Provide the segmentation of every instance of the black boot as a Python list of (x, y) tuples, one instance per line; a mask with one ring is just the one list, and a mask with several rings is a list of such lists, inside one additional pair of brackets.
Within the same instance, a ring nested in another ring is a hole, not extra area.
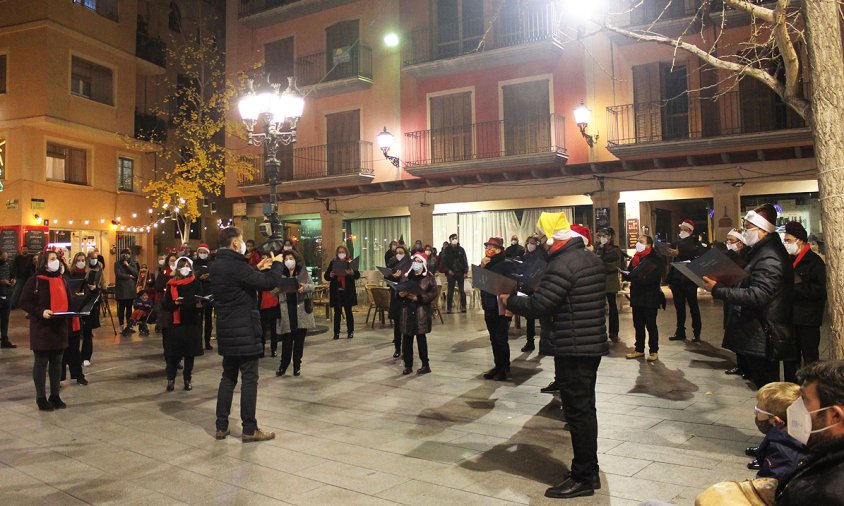
[(333, 337), (334, 340), (339, 340), (339, 334), (337, 334), (335, 333)]
[(166, 391), (170, 392), (174, 391), (175, 385), (175, 380), (169, 380), (168, 378), (166, 389)]
[(16, 345), (12, 343), (8, 340), (4, 340), (0, 341), (0, 348), (5, 349), (12, 349), (17, 348), (17, 345)]
[(280, 367), (279, 367), (275, 374), (278, 377), (285, 375), (286, 371), (286, 368)]
[(531, 339), (526, 342), (525, 346), (521, 348), (522, 353), (523, 352), (527, 352), (534, 351), (535, 349), (535, 343), (533, 339)]
[(563, 499), (590, 496), (594, 495), (593, 483), (581, 482), (577, 482), (574, 478), (570, 477), (560, 484), (547, 489), (545, 493), (545, 497)]
[(191, 391), (192, 389), (192, 384), (191, 380), (187, 379), (185, 379), (184, 382), (184, 390), (187, 391)]
[(349, 339), (355, 338), (354, 337), (354, 332), (352, 331), (353, 332), (348, 332), (347, 337)]
[(54, 409), (65, 409), (67, 406), (61, 399), (58, 394), (53, 394), (47, 399)]
[(671, 341), (683, 341), (687, 338), (686, 337), (684, 333), (679, 331), (675, 333), (675, 335), (670, 336), (669, 339)]
[(54, 409), (52, 405), (48, 402), (47, 398), (43, 397), (39, 397), (35, 399), (39, 410), (44, 411), (54, 411)]

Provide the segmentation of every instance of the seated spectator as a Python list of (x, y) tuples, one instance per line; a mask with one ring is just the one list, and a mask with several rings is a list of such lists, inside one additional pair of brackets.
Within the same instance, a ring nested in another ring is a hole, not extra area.
[(128, 335), (129, 331), (136, 325), (139, 325), (140, 329), (140, 334), (143, 336), (148, 336), (149, 332), (146, 321), (152, 311), (153, 306), (153, 302), (148, 293), (144, 290), (139, 292), (138, 293), (133, 304), (133, 310), (128, 327), (124, 331), (124, 335)]
[(787, 431), (787, 413), (788, 407), (800, 398), (800, 387), (796, 384), (785, 382), (774, 382), (764, 386), (757, 392), (757, 404), (754, 410), (756, 427), (766, 436), (756, 451), (756, 460), (748, 464), (748, 468), (758, 470), (756, 478), (775, 478), (779, 480), (794, 471), (801, 460), (808, 456), (808, 451), (804, 444), (791, 437)]

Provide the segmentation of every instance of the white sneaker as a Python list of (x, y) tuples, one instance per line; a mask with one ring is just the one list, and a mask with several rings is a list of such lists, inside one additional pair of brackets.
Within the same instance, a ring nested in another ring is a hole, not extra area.
[(86, 367), (90, 366), (91, 364), (92, 363), (88, 360), (84, 360), (83, 362), (83, 366)]

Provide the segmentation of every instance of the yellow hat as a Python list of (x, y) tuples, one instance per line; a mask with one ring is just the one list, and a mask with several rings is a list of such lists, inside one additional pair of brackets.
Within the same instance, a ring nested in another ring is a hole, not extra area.
[(546, 237), (550, 239), (554, 236), (556, 232), (570, 230), (570, 224), (567, 219), (566, 214), (562, 212), (554, 213), (542, 212), (537, 223), (537, 227), (545, 233)]

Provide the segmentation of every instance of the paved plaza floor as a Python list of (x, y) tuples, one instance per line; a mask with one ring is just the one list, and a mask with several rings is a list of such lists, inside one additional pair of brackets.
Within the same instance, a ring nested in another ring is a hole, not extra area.
[(429, 340), (432, 374), (402, 376), (400, 361), (392, 358), (392, 329), (364, 326), (361, 313), (354, 340), (332, 340), (325, 320), (317, 318), (323, 332), (307, 337), (301, 377), (275, 377), (276, 359), (262, 359), (258, 401), (258, 426), (278, 434), (273, 442), (242, 444), (236, 406), (231, 421), (233, 436), (221, 442), (213, 439), (215, 398), (221, 369), (217, 351), (197, 359), (192, 391), (167, 392), (160, 336), (113, 338), (110, 327), (98, 330), (92, 365), (85, 370), (91, 385), (63, 387), (67, 410), (42, 414), (35, 406), (26, 323), (19, 311), (13, 317), (12, 339), (20, 348), (0, 351), (0, 504), (97, 504), (146, 505), (195, 504), (480, 505), (527, 504), (632, 505), (649, 498), (689, 505), (703, 488), (722, 480), (751, 478), (742, 449), (761, 440), (753, 421), (754, 393), (743, 380), (722, 373), (732, 362), (731, 354), (721, 349), (721, 307), (706, 297), (702, 302), (705, 341), (699, 344), (668, 342), (674, 320), (673, 310), (659, 312), (662, 339), (659, 363), (625, 360), (633, 344), (630, 308), (622, 313), (622, 340), (601, 363), (597, 384), (601, 489), (592, 497), (567, 501), (544, 499), (545, 488), (559, 481), (571, 458), (570, 436), (559, 419), (560, 399), (539, 392), (553, 377), (553, 359), (520, 353), (524, 330), (511, 331), (512, 382), (484, 381), (481, 376), (493, 360), (481, 313), (444, 315), (445, 325), (436, 322)]

